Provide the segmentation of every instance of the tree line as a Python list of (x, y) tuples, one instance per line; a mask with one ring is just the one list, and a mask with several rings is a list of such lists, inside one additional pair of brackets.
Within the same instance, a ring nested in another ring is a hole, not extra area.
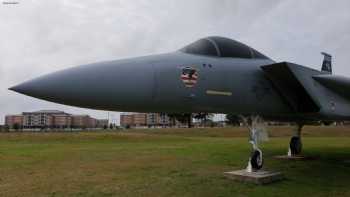
[[(171, 122), (172, 120), (172, 125), (176, 125), (176, 121), (178, 121), (183, 124), (187, 124), (188, 128), (194, 127), (193, 126), (193, 124), (192, 120), (194, 119), (199, 120), (205, 125), (207, 125), (208, 122), (212, 122), (212, 117), (213, 119), (214, 115), (213, 113), (168, 113), (167, 115), (170, 119)], [(226, 117), (225, 122), (228, 124), (238, 126), (241, 124), (241, 120), (239, 116), (235, 114), (226, 114)]]

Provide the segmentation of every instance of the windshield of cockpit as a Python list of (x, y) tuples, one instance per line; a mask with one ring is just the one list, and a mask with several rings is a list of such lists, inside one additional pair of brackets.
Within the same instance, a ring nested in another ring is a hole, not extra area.
[(261, 58), (266, 59), (268, 58), (264, 55), (246, 45), (236, 41), (227, 38), (219, 37), (207, 37), (209, 38), (204, 38), (197, 41), (181, 49), (182, 52), (191, 54), (218, 57), (244, 58), (248, 59), (257, 58)]

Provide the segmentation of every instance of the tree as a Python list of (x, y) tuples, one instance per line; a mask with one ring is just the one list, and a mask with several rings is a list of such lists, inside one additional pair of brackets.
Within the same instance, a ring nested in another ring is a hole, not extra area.
[(8, 125), (4, 125), (3, 128), (4, 133), (5, 132), (9, 132), (9, 126)]
[(192, 127), (192, 114), (190, 113), (169, 113), (171, 114), (166, 114), (168, 115), (171, 120), (172, 118), (172, 120), (175, 125), (175, 120), (176, 120), (184, 124), (187, 123), (189, 129), (190, 128)]
[(192, 128), (192, 114), (191, 113), (189, 114), (185, 114), (185, 118), (186, 116), (187, 118), (186, 117), (187, 121), (188, 128)]
[(174, 125), (175, 127), (176, 123), (177, 117), (176, 119), (177, 114), (175, 113), (170, 113), (166, 115), (169, 117), (169, 118), (173, 127)]
[(201, 112), (203, 113), (195, 113), (193, 114), (193, 118), (198, 120), (202, 122), (200, 123), (205, 125), (203, 126), (206, 126), (207, 121), (211, 119), (213, 116), (213, 114), (211, 113), (205, 113)]
[(239, 115), (233, 114), (226, 114), (226, 120), (228, 124), (232, 125), (239, 126), (241, 122)]
[(13, 126), (13, 128), (16, 132), (17, 131), (20, 129), (20, 125), (17, 123), (16, 122)]

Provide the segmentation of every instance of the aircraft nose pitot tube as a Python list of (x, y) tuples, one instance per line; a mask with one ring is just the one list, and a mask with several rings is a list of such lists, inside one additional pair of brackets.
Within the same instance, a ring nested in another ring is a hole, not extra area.
[(33, 97), (67, 105), (97, 109), (112, 109), (121, 110), (126, 109), (129, 111), (134, 108), (139, 110), (145, 102), (151, 102), (152, 98), (154, 74), (152, 64), (147, 67), (141, 62), (131, 62), (127, 60), (123, 60), (84, 65), (75, 67), (43, 76), (23, 83), (9, 89)]

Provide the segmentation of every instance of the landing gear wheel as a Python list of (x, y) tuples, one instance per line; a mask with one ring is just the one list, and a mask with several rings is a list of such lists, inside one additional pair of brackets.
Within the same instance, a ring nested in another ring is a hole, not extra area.
[(301, 138), (296, 136), (295, 136), (291, 138), (290, 145), (290, 150), (292, 155), (299, 155), (301, 153), (302, 149), (302, 145)]
[(254, 150), (252, 153), (250, 161), (251, 165), (254, 170), (258, 170), (262, 168), (263, 166), (263, 160), (262, 151), (260, 150)]

